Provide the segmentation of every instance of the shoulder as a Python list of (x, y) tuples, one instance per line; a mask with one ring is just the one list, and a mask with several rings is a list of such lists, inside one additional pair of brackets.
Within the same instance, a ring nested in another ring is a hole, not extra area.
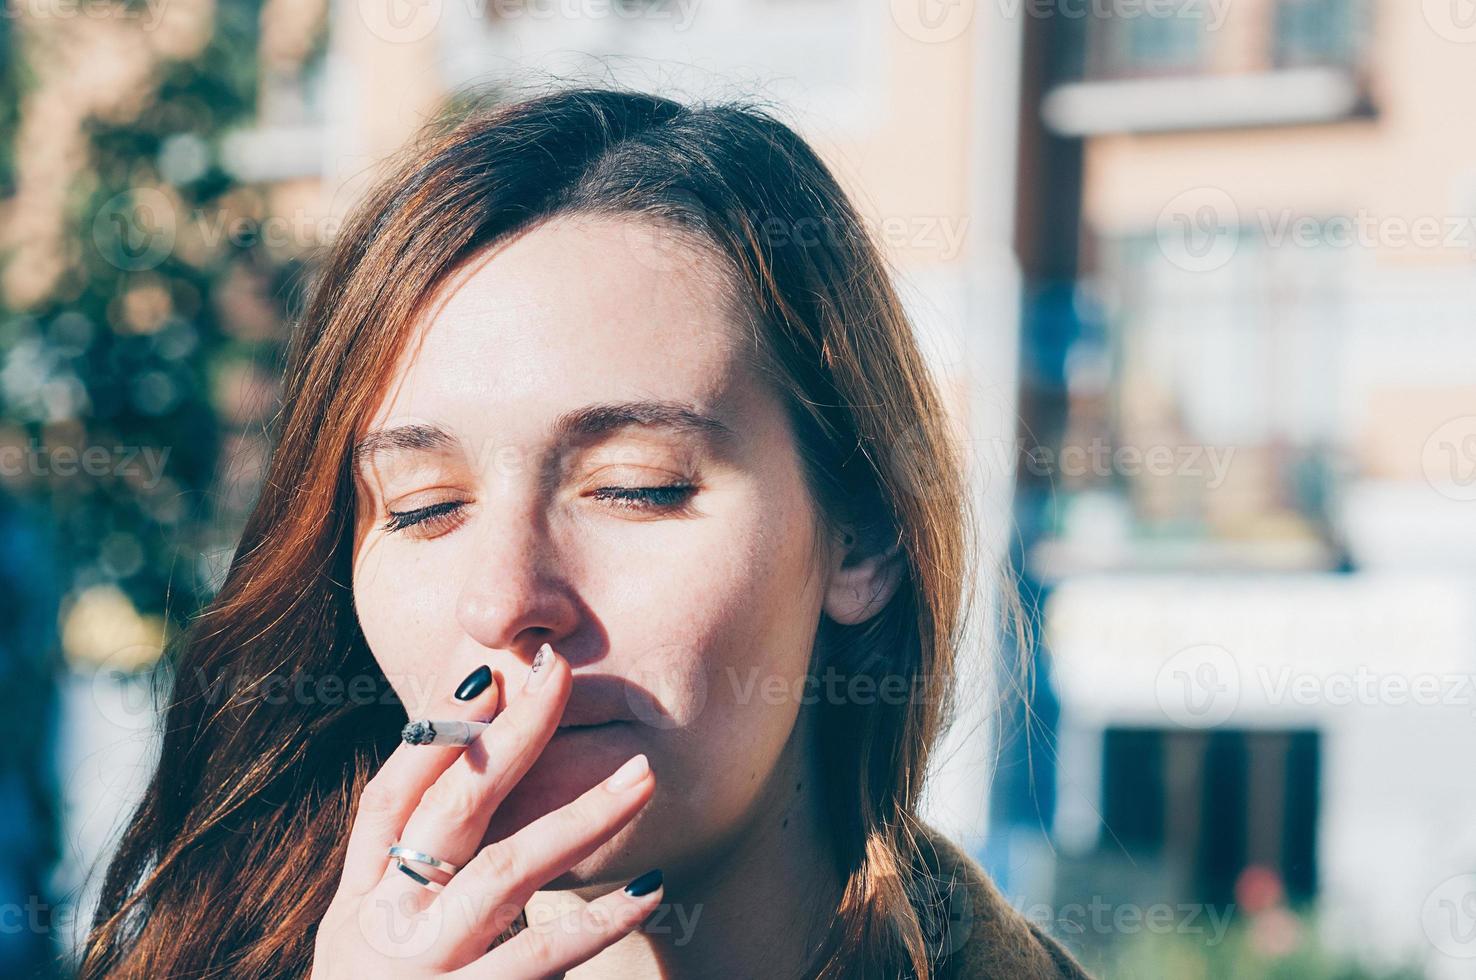
[(997, 977), (1024, 980), (1065, 978), (1091, 980), (1085, 971), (1065, 947), (1008, 904), (982, 867), (942, 833), (925, 824), (919, 824), (916, 834), (921, 860), (932, 883), (914, 896), (928, 939), (937, 941), (942, 958), (936, 975), (940, 980), (958, 980)]

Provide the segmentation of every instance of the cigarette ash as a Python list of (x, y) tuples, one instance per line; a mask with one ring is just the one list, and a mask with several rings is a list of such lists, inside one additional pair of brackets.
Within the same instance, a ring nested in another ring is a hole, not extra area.
[(402, 741), (413, 745), (426, 744), (432, 742), (435, 736), (435, 730), (430, 721), (410, 721), (402, 730)]

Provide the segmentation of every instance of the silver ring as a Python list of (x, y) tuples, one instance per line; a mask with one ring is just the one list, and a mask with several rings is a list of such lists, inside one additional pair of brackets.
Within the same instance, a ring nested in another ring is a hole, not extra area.
[(408, 866), (402, 858), (395, 856), (394, 861), (399, 870), (422, 887), (433, 892), (440, 892), (444, 890), (444, 886), (424, 876)]
[(397, 843), (389, 848), (388, 853), (390, 857), (429, 866), (453, 875), (460, 870), (458, 866), (442, 860), (423, 852), (412, 849)]

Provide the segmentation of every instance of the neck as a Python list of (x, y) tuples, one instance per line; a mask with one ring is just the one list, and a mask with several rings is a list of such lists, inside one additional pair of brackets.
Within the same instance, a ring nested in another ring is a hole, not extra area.
[[(752, 810), (746, 825), (721, 853), (707, 855), (700, 864), (664, 870), (666, 889), (663, 902), (642, 927), (566, 974), (573, 980), (604, 980), (608, 978), (680, 978), (684, 980), (734, 976), (803, 977), (817, 965), (813, 957), (828, 935), (845, 883), (835, 866), (822, 802), (823, 794), (807, 737), (806, 712)], [(528, 903), (529, 922), (565, 910), (582, 899), (565, 892), (537, 892)], [(585, 900), (607, 889), (593, 889)]]

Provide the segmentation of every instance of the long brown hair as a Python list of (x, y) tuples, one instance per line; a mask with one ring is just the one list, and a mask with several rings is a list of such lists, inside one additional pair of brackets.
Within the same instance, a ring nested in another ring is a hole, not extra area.
[[(818, 623), (815, 669), (907, 681), (913, 696), (846, 699), (818, 705), (826, 803), (845, 891), (817, 970), (821, 977), (929, 976), (939, 951), (917, 904), (918, 799), (931, 748), (948, 719), (955, 650), (962, 636), (972, 551), (965, 479), (944, 409), (878, 250), (828, 168), (793, 130), (763, 109), (738, 104), (688, 105), (650, 94), (575, 88), (460, 113), (428, 130), (356, 212), (330, 249), (288, 353), (284, 405), (273, 424), (274, 449), (265, 480), (221, 590), (172, 650), (175, 684), (164, 718), (161, 761), (108, 869), (80, 975), (94, 977), (303, 976), (310, 968), (315, 926), (331, 899), (358, 793), (393, 745), (404, 716), (357, 625), (350, 587), (354, 507), (350, 455), (357, 428), (373, 411), (423, 302), (454, 268), (484, 248), (557, 215), (584, 213), (640, 218), (712, 249), (723, 258), (752, 319), (756, 354), (787, 403), (811, 491), (828, 527), (844, 521), (874, 548), (897, 544), (905, 562), (900, 588), (880, 612), (861, 626)], [(283, 677), (340, 679), (333, 687), (291, 687)]]

